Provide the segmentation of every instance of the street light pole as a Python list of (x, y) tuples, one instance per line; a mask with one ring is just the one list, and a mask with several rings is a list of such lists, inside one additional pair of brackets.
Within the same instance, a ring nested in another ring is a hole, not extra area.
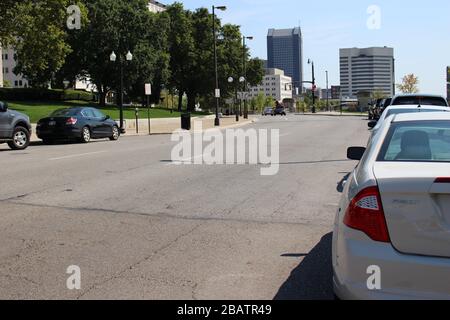
[[(238, 90), (238, 85), (236, 84), (237, 85), (233, 85), (235, 93), (235, 95), (233, 99), (233, 109), (235, 113), (236, 122), (239, 122), (239, 113), (237, 109)], [(234, 84), (235, 80), (238, 80), (230, 76), (228, 79), (228, 81), (230, 84)]]
[[(247, 79), (246, 60), (246, 39), (250, 40), (254, 40), (252, 36), (243, 36), (243, 75), (245, 80), (244, 81), (244, 88), (243, 93), (245, 94), (247, 91)], [(248, 119), (247, 96), (246, 98), (245, 96), (244, 105), (244, 119)]]
[(219, 111), (220, 96), (219, 85), (218, 69), (217, 60), (217, 43), (216, 26), (216, 22), (215, 9), (219, 9), (219, 10), (223, 11), (227, 10), (225, 6), (212, 6), (213, 23), (214, 55), (215, 77), (215, 90), (214, 94), (216, 101), (216, 109), (215, 126), (220, 126)]
[(124, 122), (123, 104), (124, 100), (124, 92), (123, 69), (123, 63), (121, 58), (119, 54), (120, 77), (120, 93), (119, 100), (120, 120), (120, 129), (121, 133), (125, 133)]
[(312, 66), (312, 91), (312, 101), (313, 105), (312, 108), (312, 112), (313, 114), (316, 113), (315, 100), (315, 88), (316, 90), (315, 81), (315, 75), (314, 62), (312, 60), (308, 59), (308, 64), (311, 64)]
[(326, 93), (327, 97), (326, 95), (327, 101), (327, 109), (330, 113), (331, 111), (331, 110), (329, 106), (329, 86), (328, 75), (328, 71), (326, 71)]
[(124, 94), (124, 65), (125, 61), (132, 61), (133, 57), (133, 56), (130, 51), (125, 55), (125, 59), (119, 54), (118, 58), (117, 56), (114, 51), (113, 51), (110, 56), (110, 61), (112, 62), (116, 62), (117, 58), (119, 59), (120, 74), (120, 78), (119, 99), (120, 121), (120, 129), (121, 133), (125, 133), (124, 122), (123, 108)]

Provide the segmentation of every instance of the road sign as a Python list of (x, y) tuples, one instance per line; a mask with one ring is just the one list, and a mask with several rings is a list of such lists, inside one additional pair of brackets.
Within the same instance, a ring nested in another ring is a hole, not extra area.
[(221, 97), (221, 93), (220, 89), (215, 89), (215, 98), (220, 98)]
[(149, 96), (152, 95), (152, 91), (151, 84), (145, 84), (145, 95)]

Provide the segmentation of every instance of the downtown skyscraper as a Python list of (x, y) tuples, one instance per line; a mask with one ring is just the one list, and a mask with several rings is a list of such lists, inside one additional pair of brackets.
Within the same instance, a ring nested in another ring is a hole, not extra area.
[(299, 93), (302, 93), (303, 83), (303, 44), (301, 28), (297, 27), (298, 28), (286, 29), (269, 29), (267, 39), (267, 46), (268, 68), (274, 68), (283, 70), (285, 74), (293, 79), (293, 88), (299, 88)]

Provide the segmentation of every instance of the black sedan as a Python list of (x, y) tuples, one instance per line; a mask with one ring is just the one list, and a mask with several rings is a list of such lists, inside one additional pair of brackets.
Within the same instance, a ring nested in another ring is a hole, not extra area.
[(52, 113), (49, 117), (42, 119), (37, 123), (36, 132), (37, 136), (45, 143), (50, 143), (56, 140), (77, 140), (87, 144), (92, 139), (108, 138), (115, 141), (119, 139), (120, 133), (119, 129), (115, 121), (111, 120), (109, 116), (105, 116), (102, 112), (97, 109), (90, 107), (76, 107), (72, 108), (58, 110)]
[(278, 107), (273, 110), (273, 116), (282, 115), (280, 116), (285, 116), (287, 115), (285, 110), (284, 107)]

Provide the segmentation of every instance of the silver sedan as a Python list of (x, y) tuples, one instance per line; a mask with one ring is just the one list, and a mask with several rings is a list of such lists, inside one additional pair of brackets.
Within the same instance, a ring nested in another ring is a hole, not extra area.
[(369, 144), (367, 148), (353, 147), (348, 149), (348, 158), (361, 161), (349, 177), (345, 187), (335, 222), (332, 251), (334, 278), (334, 289), (337, 296), (342, 299), (450, 299), (450, 225), (450, 112), (399, 114), (384, 122)]

